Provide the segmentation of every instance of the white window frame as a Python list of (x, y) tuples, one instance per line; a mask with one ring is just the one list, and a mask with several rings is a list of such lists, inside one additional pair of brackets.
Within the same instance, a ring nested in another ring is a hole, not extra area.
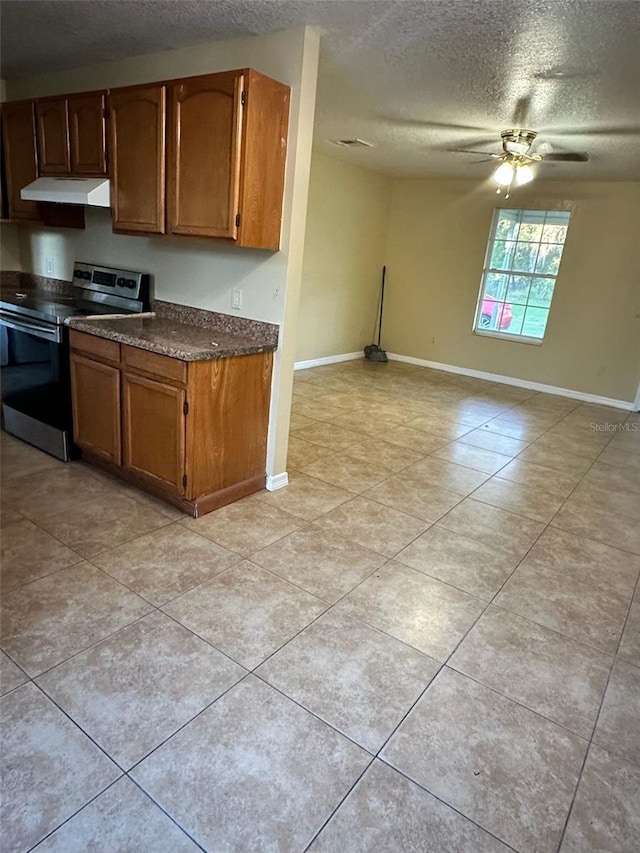
[[(485, 285), (487, 276), (492, 273), (499, 275), (512, 274), (509, 270), (491, 268), (489, 265), (493, 252), (497, 228), (501, 213), (505, 211), (513, 211), (517, 213), (525, 214), (530, 212), (540, 214), (566, 213), (569, 218), (567, 228), (570, 223), (571, 212), (567, 210), (547, 209), (538, 209), (496, 208), (494, 211), (489, 238), (486, 249), (478, 297), (472, 327), (473, 334), (485, 337), (490, 337), (502, 340), (539, 346), (543, 344), (546, 335), (547, 324), (542, 338), (496, 330), (489, 330), (479, 327), (480, 320), (482, 313), (482, 306), (486, 296), (485, 291)], [(537, 272), (515, 271), (519, 277), (536, 278), (546, 278), (554, 281), (554, 296), (555, 294), (555, 286), (559, 273), (559, 268), (556, 274), (544, 274)], [(553, 299), (553, 295), (548, 308), (550, 314)], [(564, 255), (564, 245), (561, 260)]]

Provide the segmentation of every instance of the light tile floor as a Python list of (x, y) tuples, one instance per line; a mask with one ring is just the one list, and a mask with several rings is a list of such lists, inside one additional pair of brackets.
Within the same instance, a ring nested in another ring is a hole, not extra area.
[(395, 363), (373, 365), (363, 361), (308, 370), (295, 376), (288, 489), (258, 494), (196, 521), (79, 463), (64, 465), (2, 434), (2, 605), (3, 853), (176, 851), (314, 853), (477, 853), (512, 850), (522, 853), (633, 853), (640, 830), (640, 420), (625, 412)]

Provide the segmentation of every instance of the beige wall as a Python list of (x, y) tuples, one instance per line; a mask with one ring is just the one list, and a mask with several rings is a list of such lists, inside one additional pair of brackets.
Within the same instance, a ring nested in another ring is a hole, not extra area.
[(7, 82), (7, 97), (13, 99), (120, 86), (249, 66), (292, 86), (289, 138), (284, 202), (281, 251), (274, 253), (226, 246), (199, 239), (120, 236), (112, 234), (108, 210), (87, 209), (87, 230), (82, 232), (69, 229), (27, 228), (21, 229), (21, 253), (24, 269), (44, 275), (46, 257), (54, 258), (55, 276), (69, 281), (74, 259), (141, 270), (154, 275), (156, 297), (231, 314), (231, 289), (243, 289), (243, 316), (274, 322), (281, 325), (281, 342), (275, 361), (267, 470), (274, 475), (285, 471), (290, 396), (293, 371), (294, 325), (290, 320), (297, 310), (306, 217), (308, 180), (314, 110), (319, 42), (317, 34), (308, 27), (257, 37), (208, 44), (21, 80)]
[(300, 361), (362, 350), (364, 346), (372, 341), (384, 253), (390, 201), (391, 179), (338, 161), (314, 152), (312, 161), (300, 307), (297, 332), (296, 361)]
[[(537, 182), (525, 189), (518, 189), (508, 202), (500, 201), (489, 185), (470, 181), (396, 180), (394, 184), (386, 254), (388, 291), (383, 344), (390, 352), (546, 384), (625, 401), (633, 401), (640, 378), (640, 256), (638, 252), (638, 223), (640, 219), (640, 185), (632, 183)], [(572, 207), (572, 217), (544, 342), (541, 347), (474, 335), (471, 330), (493, 209), (497, 206), (552, 208), (566, 204)]]
[(13, 223), (6, 222), (0, 225), (0, 269), (7, 270), (22, 270), (22, 265), (20, 255), (20, 226)]

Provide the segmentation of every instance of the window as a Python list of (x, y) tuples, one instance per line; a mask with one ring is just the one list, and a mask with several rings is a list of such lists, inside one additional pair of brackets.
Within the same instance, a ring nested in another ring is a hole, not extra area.
[(544, 337), (570, 217), (568, 211), (519, 210), (497, 209), (494, 214), (474, 324), (475, 333), (540, 344)]

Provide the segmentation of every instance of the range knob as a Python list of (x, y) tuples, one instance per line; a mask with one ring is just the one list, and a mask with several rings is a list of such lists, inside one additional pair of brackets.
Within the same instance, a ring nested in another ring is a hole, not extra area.
[(136, 286), (136, 281), (132, 279), (130, 279), (125, 282), (127, 288), (134, 289)]
[(118, 279), (117, 277), (117, 286), (120, 287), (125, 287), (127, 283), (125, 279), (123, 277), (119, 277)]

